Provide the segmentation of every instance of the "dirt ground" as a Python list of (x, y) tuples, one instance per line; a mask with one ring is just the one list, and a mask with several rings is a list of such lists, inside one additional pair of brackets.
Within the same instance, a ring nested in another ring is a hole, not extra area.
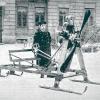
[[(60, 87), (64, 89), (76, 91), (80, 92), (83, 91), (85, 86), (88, 86), (88, 88), (86, 92), (82, 95), (80, 95), (68, 93), (56, 91), (43, 89), (38, 86), (41, 85), (52, 86), (54, 81), (54, 79), (47, 78), (45, 77), (44, 79), (40, 79), (40, 75), (24, 73), (23, 76), (20, 77), (11, 75), (7, 77), (3, 78), (2, 76), (0, 79), (0, 100), (100, 100), (100, 87), (99, 85), (95, 85), (80, 83), (75, 83), (69, 80), (70, 79), (65, 79), (61, 81)], [(89, 79), (95, 81), (100, 82), (100, 52), (95, 52), (97, 53), (84, 53), (84, 59), (86, 67), (88, 74)], [(26, 48), (28, 47), (25, 47), (21, 44), (3, 44), (5, 45), (0, 45), (0, 65), (3, 64), (7, 64), (11, 63), (9, 60), (8, 50), (15, 49), (19, 49)], [(78, 68), (78, 63), (76, 55), (75, 55), (71, 65), (72, 68)], [(27, 54), (27, 56), (32, 56), (31, 54)], [(51, 51), (54, 52), (54, 50)], [(24, 54), (23, 56), (25, 56)]]

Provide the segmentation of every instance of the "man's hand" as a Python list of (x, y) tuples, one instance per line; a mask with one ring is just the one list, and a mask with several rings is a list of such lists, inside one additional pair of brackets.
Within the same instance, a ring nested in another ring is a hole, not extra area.
[(34, 43), (36, 44), (33, 44), (32, 48), (32, 52), (36, 55), (37, 55), (38, 48), (40, 47), (38, 43)]

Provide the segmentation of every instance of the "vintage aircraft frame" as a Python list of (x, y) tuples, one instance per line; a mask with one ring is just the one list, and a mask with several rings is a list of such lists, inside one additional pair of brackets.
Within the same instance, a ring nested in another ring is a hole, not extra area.
[[(40, 50), (39, 50), (37, 45), (33, 46), (33, 48), (32, 49), (16, 50), (9, 50), (9, 54), (10, 60), (12, 63), (13, 64), (1, 65), (0, 66), (0, 71), (1, 73), (2, 69), (4, 69), (9, 70), (6, 75), (6, 76), (1, 75), (1, 77), (5, 77), (9, 75), (9, 74), (16, 75), (18, 74), (15, 74), (15, 71), (17, 71), (21, 72), (21, 74), (17, 76), (20, 76), (24, 73), (22, 72), (31, 73), (47, 75), (51, 77), (55, 78), (54, 86), (53, 87), (41, 86), (40, 87), (42, 88), (49, 89), (53, 90), (66, 92), (71, 93), (77, 94), (81, 95), (86, 92), (87, 88), (87, 87), (86, 85), (84, 89), (81, 93), (79, 92), (68, 90), (64, 89), (66, 90), (60, 88), (59, 85), (59, 84), (62, 80), (63, 79), (72, 77), (81, 75), (83, 76), (83, 80), (73, 80), (71, 81), (77, 82), (88, 83), (93, 84), (100, 85), (100, 83), (90, 81), (87, 76), (87, 75), (84, 63), (83, 56), (81, 51), (80, 40), (81, 33), (90, 15), (90, 10), (88, 10), (87, 12), (86, 10), (84, 17), (82, 26), (80, 30), (81, 31), (76, 32), (76, 36), (73, 41), (73, 45), (70, 49), (66, 58), (64, 62), (63, 62), (61, 67), (60, 70), (62, 73), (59, 74), (57, 71), (57, 67), (53, 67), (58, 63), (53, 60), (55, 59), (53, 59), (57, 52), (59, 51), (63, 44), (60, 46), (54, 54), (53, 56), (49, 56), (49, 55)], [(42, 56), (43, 56), (48, 59), (49, 59), (50, 62), (46, 65), (50, 67), (45, 68), (40, 66), (36, 64), (34, 64), (34, 61), (39, 61), (40, 59), (35, 56), (31, 58), (22, 58), (15, 55), (14, 54), (14, 53), (19, 52), (33, 52), (36, 56), (37, 52), (37, 51), (41, 52)], [(68, 67), (70, 64), (72, 60), (74, 54), (77, 49), (77, 53), (79, 62), (81, 69), (82, 70), (78, 70), (70, 69), (70, 67)], [(63, 74), (68, 72), (72, 72), (74, 74), (70, 75), (64, 76), (65, 75)], [(24, 61), (28, 63), (32, 65), (24, 65), (20, 63)], [(14, 57), (15, 59), (12, 58)]]

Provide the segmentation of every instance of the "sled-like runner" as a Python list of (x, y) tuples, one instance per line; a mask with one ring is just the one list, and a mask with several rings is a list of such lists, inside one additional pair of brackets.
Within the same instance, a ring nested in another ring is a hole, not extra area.
[(48, 89), (56, 91), (60, 91), (63, 92), (76, 94), (80, 95), (84, 94), (87, 90), (87, 85), (82, 92), (78, 92), (69, 90), (58, 88), (45, 86), (40, 86), (40, 88)]
[(98, 82), (91, 81), (88, 79), (86, 80), (72, 80), (70, 81), (76, 82), (89, 84), (100, 85), (100, 83)]

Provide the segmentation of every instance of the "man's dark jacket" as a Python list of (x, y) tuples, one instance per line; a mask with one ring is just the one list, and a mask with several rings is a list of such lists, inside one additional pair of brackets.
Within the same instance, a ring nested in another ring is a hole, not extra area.
[[(44, 52), (50, 55), (51, 55), (51, 37), (49, 32), (43, 32), (40, 30), (39, 30), (35, 33), (34, 37), (34, 41), (33, 44), (38, 43), (39, 45), (39, 49)], [(41, 56), (38, 55), (36, 56), (42, 59), (39, 61), (39, 65), (45, 67), (45, 66), (48, 67), (46, 65), (48, 64), (49, 60)], [(38, 53), (40, 53), (39, 51)]]

